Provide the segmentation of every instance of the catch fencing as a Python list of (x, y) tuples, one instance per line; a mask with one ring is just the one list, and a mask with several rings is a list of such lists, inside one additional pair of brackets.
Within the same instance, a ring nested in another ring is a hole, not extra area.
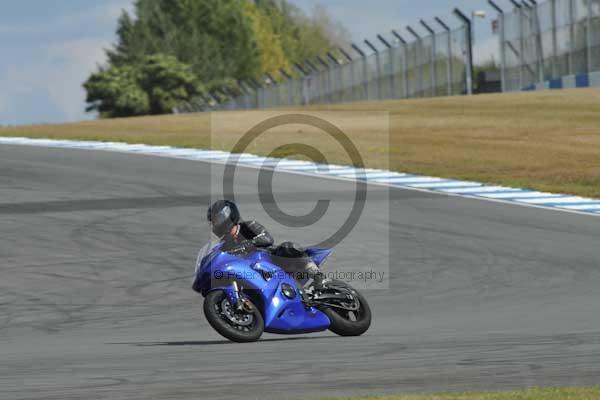
[[(253, 109), (283, 106), (293, 106), (421, 97), (446, 96), (472, 93), (472, 64), (471, 21), (458, 8), (454, 12), (461, 24), (456, 28), (451, 28), (439, 18), (435, 19), (435, 29), (423, 20), (420, 24), (421, 33), (410, 27), (406, 29), (412, 40), (407, 42), (397, 31), (392, 31), (392, 38), (377, 35), (378, 47), (366, 39), (362, 48), (354, 44), (346, 49), (335, 49), (319, 57), (296, 64), (294, 73), (283, 70), (277, 82), (269, 73), (264, 81), (252, 80), (240, 82), (236, 91), (218, 91), (195, 99), (191, 102), (178, 106), (176, 112), (186, 112), (220, 110)], [(364, 48), (369, 48), (368, 55)]]
[(488, 2), (499, 12), (500, 50), (503, 91), (513, 91), (531, 88), (540, 83), (556, 81), (565, 76), (579, 76), (600, 70), (600, 0), (548, 0), (538, 3), (512, 2), (515, 10), (506, 13), (493, 1)]

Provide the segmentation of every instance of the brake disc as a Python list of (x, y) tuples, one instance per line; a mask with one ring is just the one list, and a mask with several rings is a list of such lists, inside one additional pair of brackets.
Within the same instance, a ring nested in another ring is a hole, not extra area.
[(248, 326), (253, 322), (254, 318), (253, 314), (247, 313), (241, 313), (237, 312), (231, 304), (228, 299), (224, 299), (221, 304), (221, 309), (225, 317), (230, 321), (237, 325), (242, 326)]

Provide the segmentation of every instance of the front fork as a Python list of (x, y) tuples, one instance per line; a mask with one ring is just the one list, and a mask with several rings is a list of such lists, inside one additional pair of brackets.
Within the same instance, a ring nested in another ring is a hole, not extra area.
[(223, 288), (224, 291), (231, 305), (239, 311), (252, 312), (255, 310), (252, 304), (245, 296), (242, 291), (242, 289), (235, 280), (230, 285)]

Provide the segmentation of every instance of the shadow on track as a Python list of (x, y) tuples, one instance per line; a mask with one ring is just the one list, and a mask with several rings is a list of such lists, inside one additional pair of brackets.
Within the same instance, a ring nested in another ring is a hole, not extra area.
[[(234, 342), (227, 340), (212, 340), (208, 341), (178, 341), (156, 342), (125, 342), (105, 343), (108, 344), (130, 345), (139, 347), (156, 346), (206, 346), (211, 345), (234, 344)], [(292, 337), (276, 338), (262, 339), (253, 343), (288, 341), (297, 341), (312, 340), (340, 338), (336, 336), (318, 336), (314, 337)]]

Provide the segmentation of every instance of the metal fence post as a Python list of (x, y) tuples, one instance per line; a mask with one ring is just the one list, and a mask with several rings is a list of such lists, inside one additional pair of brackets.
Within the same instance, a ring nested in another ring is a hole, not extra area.
[(588, 73), (592, 72), (593, 68), (592, 61), (592, 40), (593, 42), (592, 33), (592, 14), (593, 10), (592, 5), (592, 1), (588, 0), (586, 10), (587, 14), (586, 21), (586, 37), (587, 69)]
[(333, 103), (331, 96), (332, 92), (331, 87), (331, 80), (330, 67), (320, 56), (316, 56), (316, 60), (325, 68), (321, 73), (321, 75), (324, 81), (324, 86), (323, 84), (324, 92), (324, 97), (323, 95), (324, 102)]
[(466, 31), (466, 40), (467, 44), (466, 55), (466, 78), (467, 94), (472, 96), (473, 92), (473, 57), (472, 26), (472, 22), (459, 8), (455, 8), (453, 12), (457, 17), (463, 21)]
[(308, 104), (308, 99), (307, 90), (305, 86), (305, 78), (308, 74), (306, 70), (298, 63), (293, 64), (300, 73), (300, 97), (300, 105), (304, 105)]
[(335, 103), (334, 96), (334, 85), (335, 85), (333, 77), (334, 71), (332, 65), (331, 65), (319, 56), (318, 57), (319, 61), (325, 69), (324, 73), (325, 73), (327, 85), (326, 86), (327, 94), (327, 98), (330, 103)]
[[(363, 66), (363, 84), (365, 92), (365, 97), (363, 98), (368, 100), (368, 69), (366, 55), (356, 44), (352, 43), (351, 46), (359, 55), (361, 57)], [(364, 99), (357, 98), (357, 100), (362, 100)]]
[(322, 85), (317, 82), (321, 80), (320, 73), (317, 67), (308, 59), (304, 60), (304, 62), (308, 67), (310, 69), (310, 73), (305, 80), (307, 87), (306, 87), (308, 94), (308, 104), (316, 104), (320, 103), (321, 99), (321, 91)]
[(552, 79), (558, 78), (559, 73), (557, 64), (558, 54), (557, 28), (557, 26), (556, 0), (549, 0), (551, 7), (552, 31), (552, 45), (553, 49), (552, 66)]
[[(390, 94), (391, 98), (396, 98), (395, 78), (394, 69), (394, 64), (395, 66), (393, 55), (393, 47), (382, 35), (378, 34), (377, 37), (380, 41), (386, 48), (390, 64), (390, 70), (391, 72), (389, 77), (391, 88), (391, 92)], [(380, 78), (383, 79), (383, 77)]]
[(249, 108), (247, 98), (248, 98), (248, 94), (252, 92), (246, 87), (246, 86), (243, 81), (237, 80), (239, 81), (236, 81), (238, 87), (241, 93), (240, 98), (242, 102), (242, 107), (243, 109), (247, 109)]
[(523, 80), (524, 82), (523, 75), (524, 66), (523, 43), (523, 33), (522, 14), (521, 5), (514, 0), (509, 0), (515, 8), (512, 14), (516, 13), (518, 17), (519, 27), (518, 25), (519, 34), (518, 32), (519, 42), (518, 56), (519, 58), (519, 90), (523, 89)]
[(278, 103), (279, 96), (275, 96), (276, 91), (278, 95), (278, 83), (270, 73), (266, 71), (264, 78), (265, 86), (265, 90), (267, 95), (266, 99), (266, 103), (267, 107), (272, 107)]
[(335, 93), (335, 97), (339, 103), (343, 101), (342, 94), (343, 96), (343, 84), (342, 69), (342, 65), (340, 61), (333, 55), (331, 51), (328, 51), (326, 54), (332, 63), (334, 67), (332, 73), (337, 76), (336, 82), (337, 90), (334, 90)]
[(192, 105), (194, 109), (194, 110), (199, 111), (209, 110), (211, 106), (211, 99), (209, 95), (207, 94), (200, 94), (200, 100), (202, 100), (202, 104), (199, 103), (198, 99), (195, 100)]
[(249, 81), (252, 85), (253, 86), (255, 91), (254, 94), (255, 94), (254, 99), (254, 104), (255, 104), (254, 108), (260, 108), (261, 106), (261, 96), (260, 92), (262, 87), (260, 83), (253, 78), (250, 78)]
[(329, 56), (323, 60), (327, 66), (329, 83), (329, 89), (330, 91), (329, 96), (332, 103), (336, 103), (336, 95), (337, 91), (336, 90), (337, 83), (336, 77), (337, 65), (334, 61), (333, 63), (329, 62)]
[[(526, 63), (533, 76), (532, 80), (537, 83), (538, 69), (538, 57), (536, 45), (531, 46), (530, 41), (533, 39), (535, 43), (535, 36), (536, 32), (532, 15), (532, 5), (525, 0), (521, 0), (521, 4), (523, 29), (523, 52)], [(530, 63), (535, 63), (535, 70), (531, 68)]]
[(417, 82), (418, 82), (418, 92), (420, 97), (422, 97), (424, 93), (423, 82), (423, 72), (421, 66), (422, 40), (420, 35), (411, 27), (407, 26), (406, 28), (409, 33), (416, 38), (415, 59), (415, 67), (417, 70), (418, 78)]
[(216, 110), (218, 110), (220, 107), (222, 99), (221, 101), (221, 99), (216, 92), (213, 91), (208, 93), (211, 99), (211, 107)]
[(254, 86), (253, 85), (250, 81), (251, 80), (245, 79), (247, 80), (242, 80), (241, 83), (246, 89), (246, 96), (245, 98), (246, 108), (249, 109), (255, 108), (256, 91)]
[[(342, 55), (346, 58), (349, 64), (350, 68), (351, 79), (350, 84), (350, 94), (351, 96), (350, 101), (353, 101), (354, 97), (355, 87), (355, 79), (354, 75), (355, 71), (354, 67), (355, 65), (354, 61), (350, 55), (350, 54), (340, 47), (338, 49)], [(345, 91), (344, 89), (342, 96), (344, 96)], [(343, 83), (342, 81), (342, 86), (344, 86)]]
[(211, 108), (214, 110), (218, 110), (222, 108), (222, 100), (217, 94), (213, 92), (214, 93), (209, 93), (209, 94), (211, 98)]
[(257, 90), (257, 108), (264, 108), (265, 104), (264, 97), (264, 88), (260, 87)]
[(432, 94), (434, 97), (437, 93), (437, 86), (436, 63), (436, 58), (437, 54), (436, 43), (436, 33), (425, 21), (421, 19), (420, 23), (430, 34), (432, 39), (431, 60), (431, 76)]
[(197, 102), (195, 107), (199, 107), (195, 110), (200, 111), (210, 111), (212, 108), (212, 98), (208, 93), (200, 95), (204, 103), (200, 106)]
[(502, 92), (506, 92), (507, 88), (506, 81), (506, 58), (505, 35), (505, 18), (503, 9), (498, 6), (493, 0), (488, 0), (488, 4), (497, 11), (498, 15), (499, 29), (499, 42), (500, 44), (499, 48), (500, 52), (501, 72), (501, 88)]
[(227, 100), (227, 104), (229, 109), (234, 109), (238, 107), (239, 107), (237, 94), (236, 93), (233, 89), (229, 88), (224, 88), (223, 90), (228, 97), (229, 95), (229, 99)]
[(378, 49), (369, 41), (365, 38), (364, 43), (374, 52), (376, 64), (376, 99), (380, 100), (382, 99), (381, 76), (381, 67), (380, 54)]
[(452, 96), (452, 45), (451, 30), (447, 24), (439, 17), (435, 17), (435, 21), (446, 31), (447, 35), (447, 45), (446, 43), (447, 49), (446, 68), (447, 90), (447, 94)]
[(290, 73), (287, 72), (284, 68), (280, 68), (279, 70), (282, 76), (287, 79), (287, 93), (288, 97), (287, 102), (288, 102), (287, 106), (292, 106), (293, 104), (293, 78)]
[(544, 82), (544, 50), (542, 47), (542, 35), (538, 13), (537, 2), (534, 0), (529, 0), (532, 4), (528, 4), (523, 0), (523, 4), (529, 11), (530, 17), (528, 18), (532, 33), (535, 39), (535, 52), (538, 78), (538, 82)]
[(574, 53), (573, 55), (575, 44), (575, 28), (574, 13), (574, 9), (573, 0), (568, 0), (569, 12), (569, 42), (570, 47), (569, 52), (569, 69), (568, 73), (571, 75), (575, 74), (574, 67)]
[(242, 110), (246, 108), (246, 104), (245, 100), (246, 90), (239, 80), (236, 80), (235, 83), (237, 89), (239, 93), (237, 96), (236, 100)]
[[(474, 94), (473, 33), (473, 16), (464, 13), (457, 7), (452, 12), (461, 22), (461, 26), (453, 31), (442, 19), (436, 17), (434, 22), (418, 21), (423, 28), (407, 26), (407, 31), (415, 38), (408, 43), (395, 30), (391, 32), (397, 40), (392, 41), (379, 34), (376, 39), (382, 44), (365, 39), (362, 49), (353, 43), (352, 50), (337, 48), (294, 65), (294, 69), (280, 68), (275, 76), (265, 71), (263, 77), (237, 81), (237, 86), (219, 88), (176, 106), (173, 111), (180, 112), (259, 108), (286, 105), (344, 102), (350, 100), (378, 100), (433, 95)], [(504, 11), (498, 4), (498, 0), (485, 0), (498, 14), (502, 91), (521, 89), (548, 79), (550, 74), (555, 78), (561, 75), (589, 72), (594, 68), (595, 12), (599, 0), (547, 0), (550, 4), (539, 4), (537, 0), (510, 0), (515, 7), (513, 11)], [(442, 38), (443, 33), (447, 35), (447, 40)], [(351, 55), (354, 50), (359, 56)], [(552, 18), (548, 22), (548, 12)], [(537, 72), (534, 65), (537, 61)]]
[(407, 43), (405, 39), (396, 31), (392, 29), (392, 33), (401, 44), (403, 53), (402, 58), (402, 69), (403, 91), (403, 98), (409, 98), (408, 85), (407, 57), (408, 54), (407, 49)]
[(538, 67), (538, 79), (539, 83), (544, 82), (545, 78), (544, 67), (544, 59), (541, 28), (538, 12), (538, 4), (536, 0), (530, 0), (532, 4), (527, 6), (533, 14), (533, 25), (535, 30), (536, 50), (537, 61)]
[(524, 45), (524, 40), (523, 17), (523, 13), (522, 6), (514, 0), (510, 0), (516, 8), (517, 10), (519, 22), (519, 60), (520, 64), (519, 73), (519, 90), (523, 89), (524, 85), (524, 70), (525, 66)]

